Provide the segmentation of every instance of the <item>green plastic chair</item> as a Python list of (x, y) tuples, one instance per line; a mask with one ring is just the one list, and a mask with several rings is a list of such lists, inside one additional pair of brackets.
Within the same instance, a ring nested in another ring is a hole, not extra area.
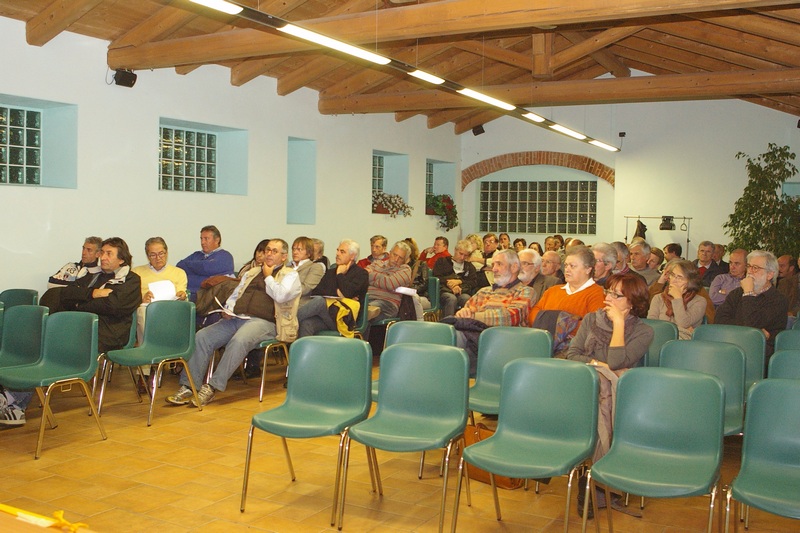
[(428, 279), (428, 288), (427, 293), (431, 306), (429, 309), (424, 310), (423, 319), (426, 321), (431, 321), (435, 322), (439, 320), (441, 307), (440, 304), (440, 280), (431, 274)]
[(375, 449), (397, 452), (418, 452), (446, 447), (440, 512), (439, 531), (443, 529), (448, 480), (449, 458), (455, 441), (464, 441), (463, 435), (467, 420), (468, 358), (464, 350), (454, 347), (429, 344), (398, 344), (389, 347), (383, 352), (380, 361), (380, 380), (381, 400), (374, 416), (351, 427), (344, 444), (343, 481), (340, 499), (338, 528), (342, 529), (350, 446), (351, 440), (367, 446), (368, 463), (379, 493), (383, 493)]
[(732, 344), (698, 340), (684, 341), (675, 340), (667, 342), (662, 349), (660, 366), (667, 368), (677, 368), (702, 372), (718, 377), (724, 385), (725, 391), (725, 413), (724, 432), (725, 436), (740, 434), (743, 428), (744, 406), (744, 352), (737, 346)]
[(17, 305), (38, 305), (38, 291), (31, 289), (23, 289), (15, 288), (13, 289), (7, 289), (0, 292), (0, 302), (4, 302), (5, 311)]
[(786, 330), (779, 332), (775, 339), (775, 351), (784, 350), (800, 350), (800, 329), (794, 329), (790, 330)]
[(766, 338), (761, 330), (751, 327), (732, 325), (709, 324), (698, 326), (693, 333), (693, 340), (701, 340), (732, 343), (740, 347), (745, 352), (745, 392), (756, 382), (764, 379), (765, 365), (765, 352)]
[[(749, 391), (742, 449), (741, 467), (738, 474), (729, 487), (726, 500), (725, 531), (729, 531), (731, 500), (783, 517), (800, 519), (800, 428), (800, 412), (797, 408), (800, 403), (800, 381), (787, 379), (768, 379), (754, 385)], [(734, 517), (734, 530), (738, 532), (738, 520)]]
[(32, 364), (36, 363), (41, 357), (46, 326), (45, 326), (49, 311), (47, 307), (35, 305), (18, 305), (3, 311), (4, 333), (0, 345), (0, 368)]
[[(359, 312), (354, 329), (354, 337), (356, 338), (363, 339), (369, 324), (368, 316), (369, 312), (368, 310), (369, 300), (368, 294), (365, 293), (360, 306)], [(340, 336), (339, 332), (335, 330), (322, 330), (317, 333), (316, 336)]]
[[(261, 379), (259, 394), (259, 402), (263, 402), (263, 396), (265, 385), (270, 350), (271, 351), (276, 354), (276, 365), (277, 363), (277, 354), (282, 352), (282, 360), (288, 364), (289, 348), (289, 343), (274, 338), (263, 341), (259, 344), (259, 348), (264, 350), (264, 355)], [(246, 378), (242, 371), (242, 377), (245, 384), (246, 384)]]
[(360, 340), (340, 337), (314, 337), (300, 338), (292, 344), (289, 362), (289, 373), (286, 399), (281, 406), (253, 416), (248, 437), (240, 511), (244, 512), (247, 491), (254, 429), (258, 429), (281, 437), (282, 442), (292, 481), (296, 478), (286, 439), (291, 438), (299, 439), (335, 435), (340, 435), (331, 519), (332, 526), (335, 522), (341, 476), (343, 444), (350, 426), (367, 418), (371, 404), (369, 391), (372, 363), (371, 345)]
[[(596, 518), (598, 514), (596, 498), (590, 498), (597, 482), (606, 486), (606, 502), (611, 502), (610, 488), (651, 498), (674, 498), (711, 494), (707, 527), (710, 533), (719, 486), (723, 436), (725, 399), (724, 385), (717, 377), (699, 372), (668, 368), (633, 368), (618, 379), (613, 439), (608, 453), (596, 462), (587, 474), (583, 526), (585, 532), (588, 515), (588, 503), (591, 499)], [(613, 532), (611, 506), (607, 510), (609, 532)], [(595, 529), (599, 532), (599, 520), (595, 520)]]
[(644, 323), (651, 326), (654, 332), (654, 336), (649, 348), (645, 354), (643, 360), (644, 367), (658, 367), (661, 349), (664, 344), (669, 341), (678, 339), (678, 330), (676, 324), (667, 321), (655, 319), (639, 319)]
[(146, 382), (150, 399), (147, 426), (151, 426), (156, 390), (164, 366), (171, 363), (180, 364), (186, 373), (195, 398), (195, 403), (200, 404), (197, 400), (192, 377), (187, 363), (195, 349), (195, 307), (194, 302), (174, 300), (152, 302), (147, 306), (145, 325), (142, 344), (138, 347), (113, 350), (101, 356), (102, 361), (101, 370), (102, 382), (97, 412), (101, 413), (107, 380), (104, 375), (110, 368), (110, 362), (129, 368), (139, 403), (143, 401), (136, 385), (134, 370), (144, 365), (157, 365), (156, 371), (151, 377), (153, 383)]
[[(86, 382), (93, 377), (97, 369), (98, 331), (98, 316), (92, 313), (80, 312), (61, 312), (48, 317), (46, 324), (42, 355), (36, 363), (0, 369), (0, 383), (11, 390), (28, 390), (35, 389), (42, 403), (44, 414), (49, 413), (51, 397), (54, 391), (67, 390), (76, 385), (84, 392), (92, 414), (100, 430), (101, 435), (104, 441), (106, 436), (92, 397)], [(35, 454), (37, 460), (41, 454), (46, 417), (42, 415)]]
[[(800, 320), (796, 320), (793, 325), (792, 328), (794, 330), (800, 330)], [(800, 315), (800, 312), (797, 314)], [(800, 316), (798, 317), (799, 319), (800, 317)]]
[(768, 369), (768, 378), (796, 379), (800, 379), (800, 350), (779, 350), (774, 353), (770, 359)]
[(476, 381), (469, 391), (469, 408), (471, 421), (474, 425), (474, 411), (484, 414), (495, 415), (499, 413), (503, 370), (506, 364), (514, 360), (527, 357), (548, 358), (552, 357), (552, 340), (548, 331), (542, 329), (497, 326), (484, 330), (479, 336)]
[(468, 463), (489, 472), (492, 486), (497, 520), (501, 520), (500, 506), (494, 479), (495, 475), (522, 478), (547, 478), (568, 474), (564, 531), (568, 531), (572, 487), (578, 468), (591, 459), (597, 438), (599, 380), (595, 371), (585, 364), (567, 360), (526, 358), (512, 361), (505, 365), (497, 429), (493, 436), (465, 448), (460, 463), (451, 531), (456, 532), (456, 527), (462, 480)]
[(3, 324), (4, 308), (4, 304), (1, 300), (0, 303), (0, 343), (2, 340)]

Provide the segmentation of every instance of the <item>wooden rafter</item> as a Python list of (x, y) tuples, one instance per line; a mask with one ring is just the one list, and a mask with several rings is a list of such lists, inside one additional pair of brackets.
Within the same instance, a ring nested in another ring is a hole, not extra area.
[(102, 2), (102, 0), (56, 0), (28, 21), (26, 25), (26, 37), (28, 44), (42, 46), (48, 42)]

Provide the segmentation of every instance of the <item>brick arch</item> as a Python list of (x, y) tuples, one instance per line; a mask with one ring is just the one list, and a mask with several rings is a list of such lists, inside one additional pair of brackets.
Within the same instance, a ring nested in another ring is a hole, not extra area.
[(546, 151), (530, 151), (504, 154), (487, 159), (471, 165), (462, 171), (461, 189), (464, 190), (468, 184), (475, 180), (504, 169), (520, 166), (541, 165), (548, 165), (566, 167), (586, 172), (606, 181), (613, 187), (615, 183), (615, 170), (608, 166), (588, 157), (575, 154)]

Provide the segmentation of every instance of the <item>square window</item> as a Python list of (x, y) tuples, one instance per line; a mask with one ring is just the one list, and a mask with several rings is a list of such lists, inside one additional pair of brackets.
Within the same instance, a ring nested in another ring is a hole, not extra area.
[(18, 166), (10, 166), (9, 169), (9, 179), (8, 183), (15, 184), (23, 184), (24, 180), (23, 179), (23, 168)]

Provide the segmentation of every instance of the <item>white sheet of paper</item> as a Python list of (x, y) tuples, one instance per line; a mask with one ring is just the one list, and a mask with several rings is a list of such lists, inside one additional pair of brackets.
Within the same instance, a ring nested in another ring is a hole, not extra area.
[(149, 290), (153, 295), (152, 301), (172, 300), (176, 300), (176, 287), (170, 280), (163, 280), (161, 281), (151, 282), (148, 287)]

